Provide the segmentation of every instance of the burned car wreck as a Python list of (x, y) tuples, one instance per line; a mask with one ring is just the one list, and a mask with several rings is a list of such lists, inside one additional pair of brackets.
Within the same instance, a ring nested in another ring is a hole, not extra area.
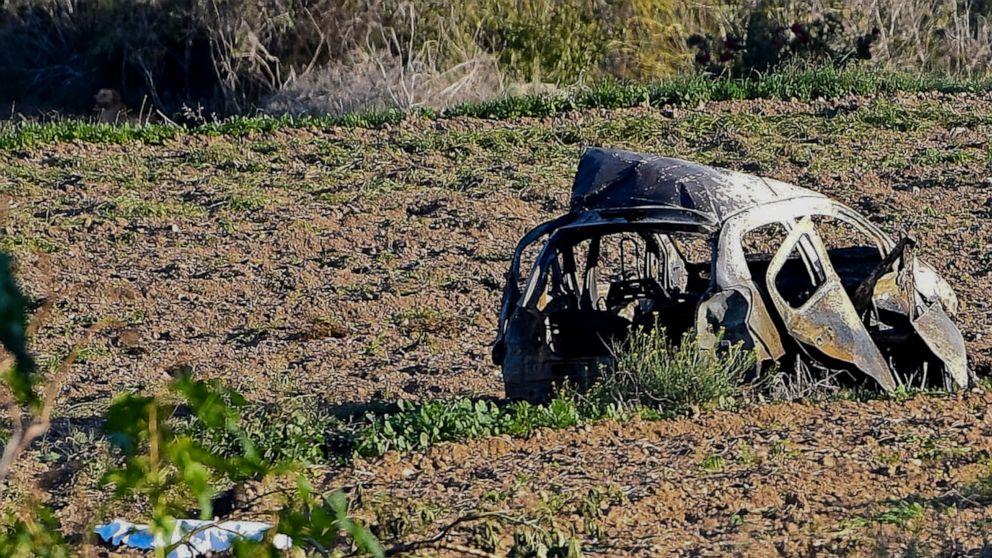
[[(588, 386), (603, 367), (612, 365), (612, 347), (635, 327), (661, 326), (676, 343), (686, 332), (695, 333), (703, 350), (719, 350), (724, 344), (741, 343), (755, 351), (762, 366), (799, 359), (825, 370), (842, 371), (847, 381), (892, 391), (901, 385), (958, 388), (970, 382), (963, 337), (951, 319), (957, 311), (957, 298), (947, 282), (915, 255), (915, 241), (909, 236), (895, 241), (857, 212), (819, 193), (782, 182), (664, 157), (598, 148), (587, 150), (580, 160), (571, 195), (570, 212), (530, 230), (519, 242), (507, 274), (492, 360), (502, 367), (507, 398), (539, 401), (548, 398), (554, 385), (569, 381)], [(521, 275), (524, 259), (533, 259), (529, 275)]]

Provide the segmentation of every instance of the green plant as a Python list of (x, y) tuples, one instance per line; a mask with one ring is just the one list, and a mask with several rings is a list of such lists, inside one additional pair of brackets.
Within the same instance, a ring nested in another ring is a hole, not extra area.
[(454, 402), (427, 402), (417, 406), (401, 399), (397, 412), (380, 415), (367, 415), (367, 425), (359, 430), (355, 439), (355, 450), (359, 455), (374, 456), (393, 450), (404, 452), (424, 449), (438, 442), (453, 441), (496, 435), (526, 436), (539, 428), (565, 428), (607, 416), (595, 407), (583, 404), (575, 398), (566, 395), (555, 399), (545, 405), (535, 405), (525, 402), (515, 402), (505, 406), (483, 400), (462, 399)]
[(702, 460), (699, 465), (702, 470), (709, 472), (714, 472), (722, 470), (725, 465), (725, 460), (720, 455), (713, 453), (708, 453)]
[[(355, 552), (380, 558), (386, 554), (383, 547), (372, 533), (360, 522), (351, 518), (345, 496), (340, 492), (335, 492), (326, 497), (314, 494), (311, 488), (303, 477), (299, 477), (295, 498), (287, 502), (279, 512), (277, 525), (271, 532), (280, 532), (288, 535), (295, 541), (304, 541), (319, 552), (326, 552), (330, 549), (339, 549), (342, 545), (355, 547)], [(259, 545), (243, 540), (236, 549), (236, 555), (246, 557), (259, 555), (258, 549)], [(273, 556), (278, 555), (269, 549)]]
[(248, 212), (256, 210), (265, 206), (269, 203), (269, 199), (261, 192), (256, 190), (246, 189), (246, 190), (230, 193), (227, 202), (228, 207), (234, 211), (244, 211)]
[(678, 345), (672, 344), (661, 327), (650, 329), (643, 328), (633, 330), (628, 337), (614, 347), (615, 365), (611, 368), (604, 370), (599, 380), (589, 391), (587, 397), (600, 405), (614, 405), (629, 409), (650, 407), (666, 413), (682, 413), (694, 408), (708, 408), (726, 405), (731, 402), (747, 372), (755, 366), (756, 359), (753, 353), (746, 350), (739, 344), (720, 352), (702, 349), (693, 334), (687, 333)]
[(877, 516), (877, 521), (884, 524), (890, 524), (905, 527), (911, 522), (923, 518), (926, 509), (920, 503), (903, 500), (899, 500), (890, 504), (886, 510)]
[(244, 404), (243, 399), (235, 398), (232, 405), (224, 400), (235, 396), (231, 391), (222, 391), (184, 376), (173, 383), (172, 388), (189, 402), (199, 420), (209, 428), (229, 432), (240, 438), (245, 455), (227, 458), (211, 452), (188, 436), (176, 435), (164, 420), (174, 413), (174, 407), (162, 403), (154, 397), (130, 394), (119, 397), (108, 409), (104, 428), (111, 443), (121, 451), (125, 459), (123, 466), (111, 470), (104, 477), (104, 482), (113, 485), (115, 494), (119, 497), (138, 495), (149, 501), (154, 518), (162, 520), (153, 526), (161, 532), (172, 531), (171, 517), (189, 507), (190, 503), (183, 496), (191, 496), (199, 507), (202, 519), (212, 518), (212, 500), (215, 494), (214, 483), (220, 478), (229, 477), (234, 481), (268, 473), (268, 466), (262, 461), (253, 445), (241, 432), (234, 406)]
[[(213, 501), (221, 484), (242, 482), (254, 478), (292, 475), (296, 482), (296, 491), (284, 493), (277, 524), (268, 532), (272, 534), (261, 542), (239, 541), (233, 550), (236, 556), (276, 555), (270, 539), (278, 532), (291, 536), (299, 547), (310, 546), (324, 551), (344, 546), (372, 556), (383, 556), (383, 548), (365, 527), (350, 517), (344, 496), (338, 492), (326, 497), (314, 494), (305, 478), (289, 460), (269, 461), (261, 454), (244, 427), (240, 411), (247, 403), (241, 395), (214, 382), (197, 381), (185, 373), (170, 383), (171, 399), (180, 399), (195, 416), (207, 440), (228, 437), (238, 449), (225, 455), (212, 450), (189, 434), (177, 433), (167, 419), (176, 411), (176, 404), (156, 397), (134, 394), (121, 395), (110, 405), (103, 425), (108, 439), (119, 451), (120, 462), (103, 475), (103, 482), (113, 485), (115, 497), (144, 503), (150, 511), (149, 523), (153, 534), (171, 542), (176, 518), (184, 515), (191, 506), (198, 508), (202, 519), (213, 518)], [(31, 330), (27, 324), (24, 299), (12, 275), (7, 257), (0, 253), (0, 341), (13, 358), (0, 360), (4, 372), (1, 395), (15, 426), (5, 445), (0, 462), (0, 481), (5, 481), (13, 462), (30, 442), (48, 431), (49, 419), (61, 378), (86, 344), (83, 340), (76, 345), (52, 376), (43, 402), (34, 392), (34, 362), (25, 345)], [(59, 531), (58, 523), (50, 510), (32, 501), (16, 512), (7, 514), (0, 530), (0, 556), (64, 557), (70, 553)], [(163, 557), (185, 541), (184, 537), (168, 546), (156, 548), (156, 555)], [(26, 419), (21, 406), (32, 411)]]
[(549, 531), (531, 528), (518, 528), (513, 535), (513, 543), (507, 554), (507, 558), (527, 558), (536, 557), (559, 558), (582, 558), (581, 543), (576, 539), (556, 530)]
[[(107, 413), (105, 427), (109, 439), (123, 454), (124, 464), (107, 472), (103, 481), (113, 485), (117, 498), (138, 498), (147, 501), (151, 510), (151, 528), (153, 533), (168, 540), (175, 527), (175, 518), (193, 504), (200, 510), (201, 519), (213, 518), (212, 503), (221, 482), (242, 482), (248, 479), (291, 474), (294, 468), (291, 463), (266, 461), (243, 428), (240, 410), (246, 403), (242, 396), (214, 382), (197, 381), (186, 375), (175, 380), (170, 386), (192, 411), (208, 432), (221, 432), (237, 440), (241, 451), (231, 455), (217, 454), (190, 436), (175, 433), (165, 419), (174, 412), (175, 407), (149, 396), (125, 395), (114, 402)], [(346, 503), (340, 493), (325, 497), (313, 494), (304, 476), (296, 474), (296, 493), (285, 494), (285, 502), (278, 515), (279, 520), (270, 533), (280, 532), (319, 548), (334, 548), (346, 541), (354, 543), (360, 551), (381, 556), (382, 548), (367, 530), (348, 516)], [(257, 552), (260, 546), (268, 548), (272, 541), (264, 541), (258, 545), (244, 542), (237, 547), (236, 554), (245, 556)], [(157, 549), (163, 557), (171, 549)]]
[(746, 441), (740, 440), (738, 444), (739, 459), (742, 464), (749, 467), (760, 463), (760, 458), (751, 446)]
[(417, 408), (402, 399), (398, 404), (398, 412), (380, 417), (369, 415), (369, 426), (358, 435), (356, 450), (360, 455), (380, 455), (388, 450), (407, 451), (425, 448), (437, 442), (492, 435), (499, 431), (500, 409), (493, 403), (465, 399), (452, 404), (441, 402), (427, 402)]
[[(78, 141), (101, 144), (124, 144), (132, 142), (159, 144), (183, 135), (222, 136), (236, 138), (260, 136), (285, 128), (324, 129), (335, 127), (380, 128), (412, 119), (447, 119), (467, 116), (488, 119), (509, 119), (521, 117), (549, 117), (576, 110), (629, 108), (641, 106), (694, 106), (704, 102), (743, 99), (834, 99), (852, 95), (875, 96), (904, 92), (980, 93), (992, 90), (992, 80), (985, 78), (963, 78), (937, 74), (893, 72), (856, 67), (839, 69), (832, 67), (790, 67), (757, 76), (737, 78), (709, 78), (702, 76), (675, 77), (647, 83), (626, 82), (607, 79), (554, 94), (534, 94), (496, 97), (485, 101), (458, 104), (437, 112), (410, 111), (395, 109), (360, 111), (337, 116), (238, 116), (198, 125), (148, 124), (115, 126), (78, 120), (61, 120), (50, 122), (29, 121), (0, 124), (0, 150), (22, 150), (48, 144)], [(897, 109), (880, 105), (876, 115), (865, 115), (866, 123), (875, 123), (894, 129), (913, 129), (914, 125)]]
[(773, 442), (768, 455), (773, 459), (789, 460), (797, 458), (801, 455), (801, 451), (795, 448), (789, 439), (781, 439)]
[(585, 495), (578, 497), (575, 507), (575, 511), (582, 519), (583, 531), (593, 538), (602, 539), (606, 534), (602, 522), (611, 507), (627, 503), (627, 495), (617, 487), (594, 486), (587, 491)]
[(238, 431), (211, 428), (196, 416), (185, 419), (173, 419), (177, 432), (198, 440), (212, 453), (227, 457), (240, 454), (243, 450), (242, 433), (264, 461), (276, 463), (320, 464), (339, 461), (347, 457), (351, 444), (351, 433), (343, 422), (316, 407), (311, 398), (294, 398), (277, 406), (246, 403), (238, 407), (240, 418)]
[(59, 530), (59, 523), (51, 510), (35, 502), (31, 502), (16, 513), (8, 513), (6, 517), (0, 518), (0, 556), (10, 557), (57, 558), (68, 558), (71, 554)]
[(391, 540), (402, 539), (433, 524), (441, 511), (428, 502), (417, 500), (399, 500), (392, 498), (387, 495), (382, 494), (371, 498), (363, 498), (363, 505), (366, 510), (371, 509), (375, 519), (371, 524), (372, 531), (381, 538)]

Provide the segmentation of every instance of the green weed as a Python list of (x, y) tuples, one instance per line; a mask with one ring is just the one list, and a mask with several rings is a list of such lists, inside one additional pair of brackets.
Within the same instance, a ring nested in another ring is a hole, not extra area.
[[(694, 106), (704, 102), (741, 99), (829, 99), (853, 95), (874, 96), (905, 92), (986, 92), (992, 90), (992, 80), (887, 72), (855, 67), (840, 69), (829, 67), (789, 68), (755, 77), (735, 78), (681, 77), (650, 84), (607, 81), (563, 93), (499, 97), (487, 101), (457, 105), (440, 112), (391, 109), (348, 114), (340, 116), (285, 116), (233, 117), (226, 120), (190, 127), (157, 124), (116, 126), (71, 120), (44, 123), (24, 122), (0, 126), (0, 150), (21, 150), (47, 144), (76, 141), (118, 144), (132, 142), (160, 144), (184, 134), (233, 137), (237, 138), (259, 136), (284, 128), (325, 129), (335, 127), (377, 128), (399, 123), (409, 118), (443, 119), (461, 117), (504, 119), (553, 116), (574, 110), (630, 108), (640, 106)], [(900, 130), (910, 130), (917, 126), (904, 110), (882, 100), (872, 113), (863, 117), (866, 122)]]
[(686, 334), (677, 346), (670, 341), (662, 328), (636, 330), (614, 348), (615, 364), (612, 369), (604, 370), (599, 380), (589, 391), (587, 398), (600, 405), (617, 405), (624, 408), (652, 407), (664, 413), (682, 413), (694, 408), (712, 408), (731, 404), (746, 373), (754, 367), (756, 360), (754, 354), (736, 345), (723, 352), (702, 349), (694, 335)]
[(514, 532), (512, 545), (506, 555), (509, 558), (526, 558), (538, 556), (553, 556), (563, 558), (581, 558), (582, 554), (580, 540), (556, 530), (550, 531), (532, 528), (519, 528)]
[(96, 211), (104, 218), (122, 218), (130, 220), (148, 219), (193, 218), (205, 215), (205, 210), (196, 204), (166, 200), (162, 201), (142, 199), (132, 194), (124, 194), (99, 207)]
[(351, 435), (343, 422), (317, 407), (308, 398), (287, 398), (277, 406), (259, 405), (244, 405), (239, 410), (239, 431), (236, 435), (226, 431), (208, 428), (201, 420), (196, 419), (176, 422), (177, 431), (198, 440), (215, 455), (232, 457), (242, 451), (244, 440), (250, 442), (261, 458), (269, 462), (317, 464), (339, 462), (347, 457)]
[(398, 540), (420, 531), (434, 523), (442, 511), (430, 503), (418, 500), (398, 500), (385, 494), (379, 494), (374, 496), (362, 498), (363, 509), (370, 510), (375, 519), (371, 523), (370, 528), (375, 535), (381, 539), (388, 540)]
[(62, 249), (60, 245), (45, 238), (37, 235), (27, 236), (15, 234), (16, 235), (7, 236), (0, 238), (0, 251), (9, 252), (15, 252), (20, 249), (23, 249), (35, 253), (50, 254), (59, 252)]
[(704, 457), (700, 463), (700, 468), (705, 471), (710, 472), (716, 472), (722, 470), (725, 465), (725, 461), (719, 454), (709, 453)]
[(253, 190), (245, 190), (230, 193), (227, 200), (227, 206), (234, 211), (253, 211), (262, 208), (270, 202), (269, 198), (259, 191)]
[(878, 515), (876, 519), (879, 523), (896, 525), (903, 528), (913, 521), (921, 519), (924, 515), (925, 509), (920, 503), (901, 500), (892, 503), (886, 510)]
[(464, 399), (453, 402), (427, 402), (417, 406), (405, 401), (398, 402), (398, 411), (380, 416), (367, 415), (367, 424), (356, 435), (355, 451), (361, 456), (376, 456), (392, 450), (404, 452), (421, 450), (439, 442), (460, 440), (497, 435), (526, 436), (540, 428), (566, 428), (605, 416), (569, 398), (557, 398), (546, 405), (534, 405), (524, 402), (515, 402), (505, 406), (483, 400), (475, 401)]

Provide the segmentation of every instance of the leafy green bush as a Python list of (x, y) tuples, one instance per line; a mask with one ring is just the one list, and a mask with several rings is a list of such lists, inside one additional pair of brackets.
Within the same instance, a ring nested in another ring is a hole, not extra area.
[(461, 440), (496, 435), (526, 436), (540, 428), (565, 428), (611, 415), (599, 408), (583, 404), (578, 398), (566, 393), (545, 405), (533, 405), (526, 402), (515, 402), (505, 406), (492, 402), (464, 399), (453, 402), (427, 402), (418, 406), (400, 400), (398, 412), (381, 416), (371, 415), (367, 417), (368, 424), (360, 429), (356, 437), (355, 453), (365, 456), (377, 456), (391, 450), (403, 452), (421, 450), (439, 442)]
[(346, 459), (353, 444), (351, 438), (353, 434), (345, 423), (313, 404), (313, 400), (293, 399), (279, 405), (246, 404), (239, 406), (240, 424), (238, 432), (234, 433), (221, 429), (211, 428), (195, 416), (172, 419), (177, 432), (198, 440), (214, 454), (225, 456), (238, 455), (242, 450), (243, 440), (238, 437), (242, 434), (255, 449), (264, 461), (278, 463), (322, 464)]
[[(168, 420), (175, 412), (177, 405), (151, 396), (127, 394), (118, 397), (105, 414), (104, 429), (108, 440), (118, 449), (117, 464), (103, 475), (103, 482), (112, 485), (116, 498), (142, 502), (151, 512), (149, 523), (153, 534), (164, 537), (174, 531), (176, 517), (184, 516), (191, 507), (199, 508), (202, 519), (213, 519), (213, 503), (221, 485), (255, 479), (287, 476), (296, 483), (296, 491), (284, 490), (276, 524), (268, 533), (282, 533), (291, 537), (299, 548), (314, 548), (324, 552), (349, 550), (375, 556), (385, 554), (381, 545), (362, 524), (349, 517), (346, 498), (338, 492), (326, 497), (314, 494), (305, 478), (290, 459), (307, 446), (313, 433), (307, 420), (290, 422), (277, 435), (288, 446), (276, 451), (274, 439), (263, 437), (267, 451), (261, 453), (246, 428), (241, 413), (247, 403), (241, 395), (214, 382), (198, 381), (186, 374), (171, 382), (171, 392), (196, 416), (202, 437), (176, 431)], [(33, 364), (26, 347), (29, 328), (26, 321), (25, 300), (13, 278), (7, 257), (0, 253), (0, 343), (13, 357), (0, 354), (0, 367), (4, 372), (0, 388), (11, 393), (0, 393), (13, 421), (13, 432), (5, 442), (0, 461), (0, 482), (5, 482), (13, 462), (29, 444), (47, 431), (57, 389), (48, 389), (43, 402), (34, 392)], [(0, 555), (61, 558), (71, 554), (52, 511), (32, 500), (15, 512), (9, 512), (0, 517)], [(239, 541), (234, 550), (236, 556), (276, 556), (276, 551), (269, 537), (261, 542)], [(226, 439), (232, 449), (226, 455), (206, 446), (202, 440)], [(162, 557), (183, 543), (185, 539), (155, 551)], [(63, 364), (63, 370), (71, 364), (76, 348)], [(47, 378), (57, 388), (59, 378)]]
[(636, 329), (614, 348), (615, 365), (612, 369), (604, 370), (600, 378), (587, 394), (589, 399), (602, 405), (614, 404), (626, 409), (636, 410), (642, 407), (654, 408), (663, 413), (680, 413), (696, 408), (709, 408), (723, 405), (731, 401), (748, 371), (755, 367), (757, 358), (738, 343), (721, 352), (701, 349), (694, 334), (686, 333), (678, 345), (673, 344), (661, 327), (651, 329)]
[(407, 451), (425, 448), (437, 442), (493, 435), (499, 433), (500, 410), (495, 404), (465, 399), (453, 404), (441, 402), (427, 402), (418, 407), (401, 400), (398, 413), (381, 416), (368, 415), (369, 425), (359, 434), (356, 444), (356, 453), (367, 456), (380, 455), (390, 450)]
[(19, 513), (9, 513), (4, 517), (0, 517), (0, 557), (67, 558), (71, 555), (59, 530), (59, 524), (52, 511), (35, 503), (30, 503)]

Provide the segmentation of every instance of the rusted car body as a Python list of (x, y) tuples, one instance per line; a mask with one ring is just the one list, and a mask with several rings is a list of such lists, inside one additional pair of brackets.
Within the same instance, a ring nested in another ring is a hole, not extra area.
[[(535, 227), (520, 240), (507, 273), (493, 360), (502, 367), (507, 398), (537, 401), (548, 398), (553, 385), (569, 380), (587, 386), (603, 367), (612, 366), (611, 350), (632, 328), (660, 325), (674, 341), (693, 331), (704, 350), (720, 350), (720, 345), (739, 342), (755, 350), (762, 364), (798, 359), (826, 370), (842, 371), (849, 380), (890, 390), (906, 384), (957, 388), (970, 382), (963, 337), (952, 321), (958, 300), (946, 281), (915, 255), (915, 241), (909, 237), (895, 241), (856, 211), (813, 191), (781, 182), (670, 158), (597, 148), (586, 151), (580, 161), (567, 214)], [(521, 275), (524, 258), (533, 258), (529, 275)]]

